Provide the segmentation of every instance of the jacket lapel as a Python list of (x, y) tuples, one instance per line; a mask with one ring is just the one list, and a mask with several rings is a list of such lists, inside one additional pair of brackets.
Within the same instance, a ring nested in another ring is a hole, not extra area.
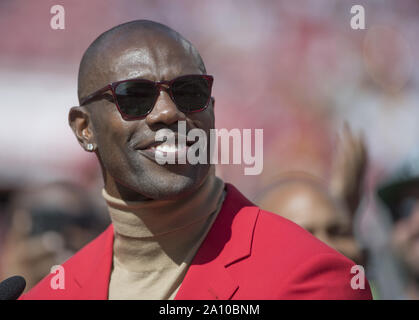
[(248, 200), (232, 185), (226, 183), (227, 193), (226, 198), (220, 211), (209, 233), (196, 254), (177, 294), (175, 300), (192, 299), (216, 299), (227, 300), (232, 298), (234, 294), (239, 288), (239, 283), (228, 273), (228, 266), (251, 255), (251, 248), (253, 236), (253, 232), (259, 211), (259, 208), (255, 206)]
[(75, 271), (71, 278), (74, 290), (74, 299), (89, 300), (107, 300), (111, 269), (112, 269), (113, 242), (114, 236), (113, 227), (112, 223), (95, 242), (93, 242), (91, 247), (80, 256), (77, 258), (77, 265), (73, 267)]

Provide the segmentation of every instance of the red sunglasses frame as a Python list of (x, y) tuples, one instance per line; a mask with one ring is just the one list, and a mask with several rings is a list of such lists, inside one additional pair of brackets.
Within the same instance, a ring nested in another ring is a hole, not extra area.
[[(85, 97), (80, 100), (80, 106), (82, 106), (89, 103), (97, 97), (110, 90), (112, 94), (114, 102), (123, 119), (126, 120), (132, 120), (145, 118), (153, 109), (160, 93), (163, 90), (169, 93), (172, 100), (180, 111), (185, 112), (180, 110), (174, 98), (172, 91), (172, 86), (173, 82), (179, 79), (192, 76), (197, 77), (204, 78), (208, 82), (209, 90), (209, 97), (207, 102), (201, 109), (190, 111), (187, 113), (201, 112), (207, 108), (211, 99), (212, 86), (213, 82), (213, 76), (209, 75), (189, 74), (187, 75), (180, 76), (171, 80), (163, 81), (157, 81), (157, 82), (145, 79), (138, 78), (134, 79), (130, 79), (113, 82), (100, 89)], [(137, 116), (128, 115), (121, 110), (116, 96), (115, 90), (120, 83), (125, 83), (127, 82), (141, 82), (152, 83), (156, 87), (158, 93), (150, 109), (145, 115)]]

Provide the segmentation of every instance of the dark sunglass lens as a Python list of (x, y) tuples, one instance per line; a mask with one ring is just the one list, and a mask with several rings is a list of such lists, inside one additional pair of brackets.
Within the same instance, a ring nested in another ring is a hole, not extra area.
[(147, 114), (153, 107), (154, 102), (156, 97), (158, 93), (153, 84), (148, 82), (142, 81), (129, 81), (121, 83), (115, 88), (115, 92), (119, 108), (125, 114), (131, 116), (143, 116)]
[(204, 77), (198, 76), (192, 76), (188, 77), (183, 77), (178, 79), (174, 81), (172, 87), (172, 91), (175, 102), (180, 109), (185, 112), (197, 111), (204, 108), (207, 104), (209, 100), (211, 93), (211, 87), (209, 82)]

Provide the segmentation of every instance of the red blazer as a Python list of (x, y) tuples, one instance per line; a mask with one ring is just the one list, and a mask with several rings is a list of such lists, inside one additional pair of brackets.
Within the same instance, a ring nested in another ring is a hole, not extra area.
[[(244, 197), (233, 185), (226, 184), (227, 194), (221, 210), (206, 238), (201, 245), (188, 270), (175, 299), (338, 299), (373, 299), (366, 279), (364, 289), (351, 289), (351, 268), (354, 263), (313, 236), (308, 232), (292, 222), (275, 214), (261, 210)], [(65, 272), (65, 289), (52, 289), (50, 285), (51, 273), (20, 299), (107, 299), (109, 282), (112, 265), (113, 241), (113, 227), (111, 224), (105, 231), (63, 264)]]

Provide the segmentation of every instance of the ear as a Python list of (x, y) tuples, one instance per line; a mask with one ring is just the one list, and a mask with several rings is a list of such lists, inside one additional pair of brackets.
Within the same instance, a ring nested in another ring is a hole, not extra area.
[(91, 152), (96, 150), (97, 146), (95, 140), (93, 128), (90, 119), (90, 114), (85, 107), (77, 106), (70, 109), (68, 118), (69, 124), (75, 135), (80, 145), (87, 151)]
[(214, 110), (215, 108), (215, 98), (213, 97), (211, 97), (211, 100), (212, 104)]

